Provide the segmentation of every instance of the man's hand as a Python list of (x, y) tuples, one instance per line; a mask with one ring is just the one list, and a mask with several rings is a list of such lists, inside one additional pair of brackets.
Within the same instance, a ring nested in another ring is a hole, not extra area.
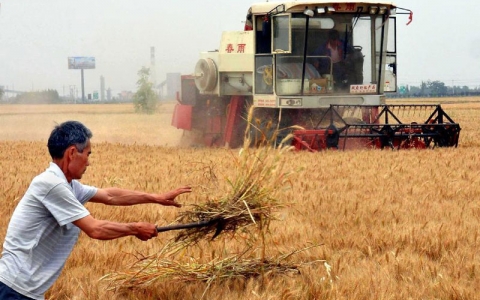
[(158, 234), (156, 227), (156, 225), (144, 222), (139, 222), (134, 224), (138, 232), (135, 236), (139, 239), (143, 241), (146, 241), (157, 236)]
[(192, 190), (190, 186), (183, 186), (165, 193), (156, 195), (158, 199), (158, 203), (165, 206), (170, 206), (181, 207), (181, 204), (175, 201), (175, 198), (179, 195), (186, 193), (190, 193)]

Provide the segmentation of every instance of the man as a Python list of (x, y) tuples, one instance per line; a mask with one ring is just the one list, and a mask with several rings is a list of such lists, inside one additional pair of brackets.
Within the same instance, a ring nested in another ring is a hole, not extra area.
[(316, 58), (316, 60), (314, 64), (321, 75), (330, 74), (330, 67), (332, 62), (332, 70), (334, 81), (339, 85), (345, 78), (345, 73), (343, 61), (344, 59), (344, 43), (340, 39), (339, 32), (333, 29), (328, 32), (328, 40), (314, 51), (313, 56), (325, 56)]
[(157, 236), (156, 225), (147, 222), (121, 223), (95, 219), (84, 206), (87, 201), (109, 205), (123, 206), (150, 203), (178, 207), (182, 206), (174, 200), (178, 195), (191, 192), (191, 188), (186, 186), (161, 194), (152, 194), (115, 188), (98, 189), (94, 187), (81, 184), (79, 181), (89, 165), (89, 156), (91, 152), (91, 131), (78, 121), (68, 121), (55, 127), (48, 140), (48, 147), (52, 160), (47, 170), (34, 178), (24, 196), (18, 204), (11, 218), (7, 231), (0, 261), (0, 299), (44, 299), (44, 294), (54, 283), (58, 277), (79, 236), (80, 230), (84, 232), (92, 239), (107, 240), (128, 236), (134, 236), (143, 241)]

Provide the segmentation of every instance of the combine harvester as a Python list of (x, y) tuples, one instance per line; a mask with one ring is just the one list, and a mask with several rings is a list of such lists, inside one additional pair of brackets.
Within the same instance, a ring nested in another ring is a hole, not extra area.
[(335, 2), (325, 1), (307, 1), (265, 2), (252, 5), (248, 11), (244, 31), (223, 32), (219, 50), (201, 53), (193, 74), (182, 76), (181, 90), (172, 120), (172, 126), (189, 131), (196, 137), (196, 142), (208, 146), (226, 146), (234, 148), (242, 145), (247, 123), (246, 118), (249, 107), (253, 106), (252, 135), (258, 142), (267, 139), (275, 129), (286, 129), (279, 132), (293, 133), (292, 145), (299, 150), (317, 151), (330, 148), (339, 149), (366, 148), (370, 147), (399, 149), (412, 148), (457, 147), (461, 127), (444, 112), (440, 105), (385, 105), (385, 93), (397, 91), (396, 14), (409, 14), (411, 23), (412, 12), (395, 6), (392, 2), (340, 0)]

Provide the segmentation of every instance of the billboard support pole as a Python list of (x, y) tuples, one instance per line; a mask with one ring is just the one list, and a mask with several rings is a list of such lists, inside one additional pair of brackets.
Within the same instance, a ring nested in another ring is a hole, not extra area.
[(84, 70), (82, 67), (81, 72), (81, 81), (82, 97), (82, 103), (85, 103), (85, 99), (84, 84)]
[(84, 69), (95, 69), (95, 58), (93, 57), (68, 57), (68, 68), (71, 69), (80, 69), (81, 71), (81, 82), (82, 98), (82, 102), (85, 103), (86, 101), (85, 97), (84, 80)]

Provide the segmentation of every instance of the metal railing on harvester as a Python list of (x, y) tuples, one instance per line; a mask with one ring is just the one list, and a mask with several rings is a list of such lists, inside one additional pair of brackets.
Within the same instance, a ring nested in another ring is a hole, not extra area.
[[(321, 117), (314, 129), (297, 130), (293, 131), (294, 136), (292, 145), (298, 150), (318, 151), (328, 149), (382, 148), (400, 149), (419, 148), (450, 147), (457, 147), (461, 128), (459, 124), (454, 122), (439, 105), (403, 105), (331, 105)], [(418, 122), (417, 118), (423, 118)]]

